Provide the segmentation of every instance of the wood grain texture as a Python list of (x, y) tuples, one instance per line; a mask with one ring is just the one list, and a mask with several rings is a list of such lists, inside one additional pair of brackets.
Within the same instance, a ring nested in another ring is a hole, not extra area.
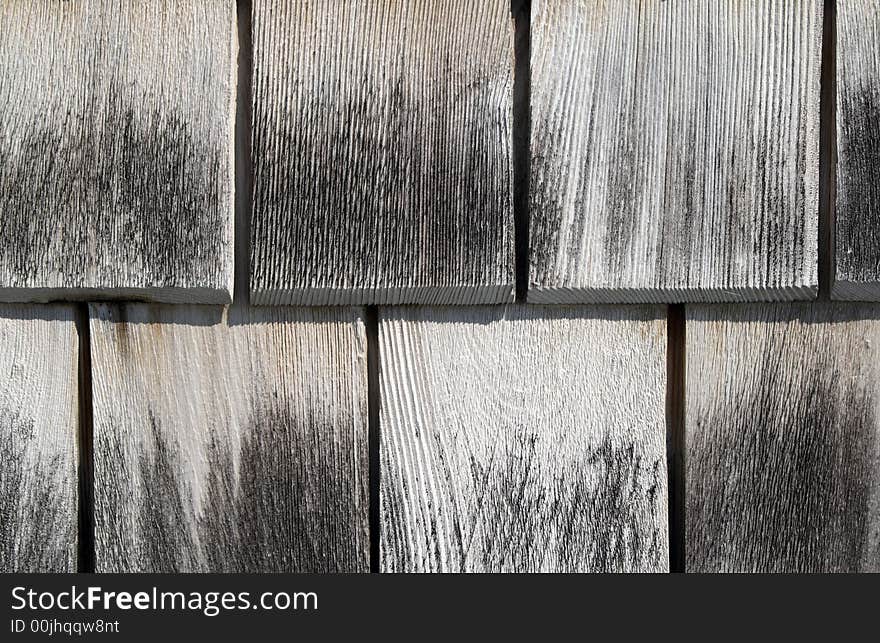
[(366, 337), (358, 311), (267, 309), (151, 306), (143, 305), (91, 306), (92, 355), (94, 400), (95, 552), (97, 571), (132, 572), (360, 572), (369, 570)]
[(823, 2), (660, 0), (540, 0), (532, 3), (531, 64), (530, 301), (544, 303), (768, 300), (813, 298), (818, 288), (818, 212), (819, 90)]
[(380, 461), (381, 467), (380, 513), (381, 569), (386, 572), (666, 571), (668, 567), (667, 496), (664, 411), (665, 379), (665, 324), (661, 310), (645, 308), (508, 308), (381, 310), (379, 341), (381, 377)]
[(233, 209), (233, 135), (237, 41), (234, 3), (223, 0), (137, 0), (121, 3), (110, 0), (0, 0), (0, 239), (0, 300), (22, 301), (62, 299), (117, 298), (197, 303), (227, 303), (231, 298)]
[(686, 479), (686, 561), (687, 571), (800, 572), (880, 571), (880, 344), (880, 306), (789, 305), (707, 306), (689, 308), (687, 326)]
[(77, 571), (78, 406), (77, 371), (78, 342), (73, 306), (22, 306), (0, 305), (0, 465), (0, 572), (48, 573)]
[(880, 4), (871, 0), (837, 0), (837, 139), (838, 143), (835, 252), (835, 277), (832, 294), (835, 299), (880, 301)]
[(252, 255), (251, 301), (258, 304), (493, 303), (513, 300), (512, 121), (513, 29), (508, 0), (365, 0), (360, 2), (255, 0), (253, 14), (254, 59), (253, 110), (254, 207), (251, 239)]

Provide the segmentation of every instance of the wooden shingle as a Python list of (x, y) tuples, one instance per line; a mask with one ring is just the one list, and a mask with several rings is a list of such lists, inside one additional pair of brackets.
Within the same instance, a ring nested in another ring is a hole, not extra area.
[(835, 248), (835, 276), (832, 293), (835, 299), (877, 301), (880, 297), (880, 4), (869, 0), (837, 0), (837, 182)]
[(663, 312), (652, 308), (606, 308), (481, 307), (473, 308), (381, 309), (379, 337), (381, 397), (380, 430), (380, 504), (381, 572), (541, 572), (664, 571), (668, 570), (667, 485), (664, 417), (666, 336)]
[(121, 3), (109, 0), (5, 0), (0, 3), (0, 285), (0, 301), (106, 298), (225, 304), (231, 298), (233, 209), (233, 137), (237, 42), (235, 4), (221, 0), (135, 0)]
[(531, 208), (529, 301), (542, 303), (775, 300), (812, 298), (817, 290), (819, 103), (822, 2), (662, 0), (545, 0), (531, 4)]
[(252, 256), (251, 299), (254, 304), (324, 305), (394, 303), (496, 303), (513, 299), (512, 122), (513, 32), (509, 0), (460, 0), (451, 3), (366, 0), (362, 2), (255, 0), (253, 10), (253, 123), (254, 207), (251, 240)]
[(366, 333), (358, 311), (341, 308), (333, 311), (230, 307), (164, 306), (138, 304), (91, 306), (94, 426), (95, 512), (95, 555), (97, 572), (356, 572), (369, 571)]

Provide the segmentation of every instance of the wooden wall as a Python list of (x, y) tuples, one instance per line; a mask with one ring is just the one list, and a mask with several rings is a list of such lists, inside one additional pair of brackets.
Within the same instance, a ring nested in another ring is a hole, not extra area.
[(0, 571), (210, 572), (809, 572), (880, 571), (880, 305), (879, 178), (880, 5), (872, 0), (619, 0), (302, 0), (132, 0), (0, 0), (0, 469)]
[(880, 389), (880, 307), (874, 305), (782, 304), (773, 306), (696, 306), (688, 310), (687, 327), (685, 544), (688, 571), (783, 572), (880, 571)]

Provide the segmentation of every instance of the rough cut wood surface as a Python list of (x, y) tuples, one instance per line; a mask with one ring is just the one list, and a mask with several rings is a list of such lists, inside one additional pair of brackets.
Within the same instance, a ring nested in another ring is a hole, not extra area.
[(368, 458), (366, 344), (364, 325), (356, 311), (262, 309), (150, 306), (152, 305), (91, 306), (94, 405), (95, 553), (97, 571), (326, 572), (368, 571)]
[(687, 329), (686, 490), (686, 554), (688, 571), (830, 572), (835, 571), (880, 571), (880, 328), (880, 306), (806, 305), (689, 307)]
[(644, 0), (544, 0), (532, 3), (531, 62), (531, 244), (529, 301), (538, 302), (722, 301), (809, 298), (817, 291), (819, 97), (822, 1)]
[(836, 238), (836, 267), (833, 294), (835, 299), (880, 300), (880, 4), (874, 0), (837, 0), (837, 138), (838, 144)]
[(255, 0), (253, 10), (254, 70), (253, 163), (255, 172), (251, 288), (252, 302), (260, 304), (491, 303), (513, 300), (514, 280), (512, 189), (512, 119), (513, 31), (509, 0), (406, 1)]
[(0, 0), (0, 300), (21, 301), (101, 297), (196, 302), (229, 302), (232, 277), (233, 181), (232, 139), (234, 118), (236, 39), (234, 3), (223, 0), (134, 0), (122, 3), (109, 0)]
[(380, 323), (381, 413), (381, 481), (380, 502), (381, 570), (388, 572), (666, 571), (668, 567), (667, 490), (664, 415), (665, 381), (665, 322), (662, 310), (645, 308), (443, 308), (382, 310)]
[(77, 357), (78, 345), (73, 306), (20, 306), (0, 305), (0, 572), (74, 572), (77, 567), (78, 520), (77, 505), (78, 424)]

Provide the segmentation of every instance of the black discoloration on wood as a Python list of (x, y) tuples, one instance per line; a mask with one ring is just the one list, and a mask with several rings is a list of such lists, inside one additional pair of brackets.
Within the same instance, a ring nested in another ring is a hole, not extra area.
[[(482, 500), (471, 515), (453, 516), (460, 559), (453, 565), (466, 570), (471, 543), (463, 540), (469, 535), (480, 533), (481, 570), (488, 571), (552, 569), (556, 570), (585, 569), (602, 572), (661, 568), (666, 557), (664, 534), (657, 530), (644, 533), (633, 526), (652, 523), (664, 499), (660, 492), (665, 468), (659, 459), (647, 463), (633, 445), (617, 445), (607, 437), (585, 454), (581, 467), (569, 466), (552, 475), (541, 464), (536, 448), (538, 435), (516, 432), (516, 436), (487, 468), (472, 461), (471, 475), (474, 491)], [(406, 561), (399, 561), (395, 566), (405, 569)]]
[[(612, 270), (625, 270), (626, 261), (638, 232), (637, 227), (642, 206), (642, 187), (646, 182), (645, 165), (639, 151), (644, 135), (640, 130), (639, 115), (633, 110), (621, 115), (621, 131), (618, 140), (614, 142), (608, 163), (614, 168), (609, 177), (608, 189), (602, 211), (607, 215), (607, 233), (604, 240), (604, 256)], [(581, 219), (580, 223), (581, 231), (571, 237), (572, 243), (569, 251), (575, 254), (579, 253), (579, 249), (573, 246), (575, 242), (579, 243), (584, 227), (592, 224), (586, 219)], [(585, 196), (581, 195), (578, 200), (583, 202)]]
[(835, 247), (835, 282), (832, 286), (832, 296), (837, 299), (880, 300), (880, 62), (877, 57), (877, 50), (880, 45), (880, 4), (864, 0), (839, 0), (837, 4), (837, 181)]
[[(175, 443), (169, 443), (163, 435), (155, 417), (151, 413), (144, 428), (146, 446), (134, 460), (127, 457), (125, 439), (120, 431), (99, 431), (96, 435), (95, 452), (100, 461), (100, 475), (96, 478), (95, 503), (96, 566), (99, 572), (153, 572), (176, 573), (197, 571), (199, 555), (192, 516), (192, 489), (183, 475)], [(133, 494), (133, 480), (141, 490), (140, 498)]]
[[(674, 155), (670, 174), (677, 179), (665, 181), (661, 211), (675, 214), (678, 216), (663, 216), (660, 222), (661, 234), (658, 241), (658, 250), (653, 266), (661, 288), (674, 290), (680, 277), (676, 275), (683, 258), (689, 254), (699, 227), (697, 223), (701, 218), (699, 190), (702, 186), (696, 180), (699, 161), (694, 146), (686, 146)], [(725, 200), (727, 215), (724, 219), (728, 227), (736, 227), (737, 218), (748, 211), (744, 202), (743, 186), (729, 186)], [(697, 123), (690, 119), (672, 115), (671, 121), (674, 131), (682, 132), (682, 140), (697, 140)], [(730, 164), (736, 167), (736, 158), (730, 158)], [(689, 277), (691, 267), (684, 268)]]
[[(432, 107), (393, 105), (387, 118), (368, 119), (365, 131), (352, 130), (351, 123), (362, 115), (363, 106), (349, 105), (340, 110), (339, 128), (315, 134), (313, 141), (303, 141), (298, 132), (269, 131), (266, 144), (286, 149), (287, 167), (267, 169), (260, 161), (264, 143), (259, 137), (255, 142), (255, 212), (252, 243), (256, 246), (252, 281), (257, 302), (263, 289), (368, 290), (461, 283), (481, 287), (487, 264), (494, 262), (495, 248), (501, 249), (511, 226), (504, 220), (511, 204), (504, 187), (469, 178), (496, 162), (491, 142), (475, 137), (456, 150), (457, 161), (464, 159), (460, 168), (450, 167), (446, 139), (453, 139), (451, 119), (437, 134), (438, 141), (413, 139), (397, 143), (388, 157), (381, 155), (385, 130), (399, 131), (412, 113)], [(443, 186), (450, 176), (469, 177), (459, 190)], [(435, 188), (425, 191), (414, 190), (411, 186), (422, 182)], [(421, 150), (431, 150), (429, 158), (421, 159)], [(365, 296), (368, 301), (383, 296), (378, 294)], [(332, 105), (323, 108), (334, 113)]]
[[(651, 311), (587, 311), (527, 308), (504, 311), (480, 309), (470, 312), (436, 309), (390, 311), (380, 324), (382, 385), (381, 504), (382, 571), (656, 571), (668, 569), (666, 456), (663, 445), (663, 352), (659, 324), (651, 324)], [(562, 356), (591, 354), (589, 365)], [(637, 420), (628, 405), (639, 398)], [(604, 409), (598, 415), (583, 409)]]
[(236, 488), (230, 488), (232, 464), (230, 451), (214, 446), (215, 459), (209, 475), (208, 504), (199, 524), (205, 533), (203, 548), (208, 569), (221, 571), (325, 573), (368, 571), (367, 541), (358, 542), (357, 533), (364, 525), (368, 496), (366, 476), (340, 460), (366, 446), (355, 443), (329, 444), (325, 437), (337, 432), (316, 418), (300, 418), (285, 408), (257, 409), (250, 422), (240, 456), (240, 470)]
[[(871, 398), (839, 399), (829, 384), (811, 377), (791, 398), (789, 392), (776, 389), (777, 376), (772, 372), (756, 374), (754, 394), (744, 390), (734, 397), (726, 417), (717, 418), (704, 437), (706, 452), (692, 453), (689, 481), (689, 570), (694, 571), (721, 571), (818, 572), (859, 570), (865, 545), (868, 487), (871, 471), (867, 455), (873, 444), (875, 426), (870, 407)], [(736, 460), (736, 477), (716, 475), (733, 464), (730, 460)]]
[[(252, 296), (255, 303), (343, 303), (492, 302), (509, 300), (513, 295), (512, 128), (512, 24), (507, 0), (468, 3), (470, 9), (447, 14), (440, 5), (424, 4), (306, 2), (294, 5), (257, 1), (254, 16), (254, 213), (252, 229)], [(327, 29), (336, 20), (347, 36)]]
[(163, 3), (131, 2), (122, 7), (106, 0), (58, 3), (10, 1), (0, 11), (0, 58), (6, 79), (0, 86), (0, 253), (0, 298), (10, 300), (80, 299), (90, 297), (221, 303), (229, 301), (232, 276), (232, 127), (234, 103), (234, 10), (220, 0)]
[[(582, 462), (568, 462), (557, 471), (548, 466), (535, 447), (541, 438), (523, 427), (494, 427), (502, 435), (487, 462), (471, 454), (467, 473), (476, 503), (462, 503), (466, 511), (430, 515), (428, 531), (434, 535), (445, 528), (439, 522), (451, 523), (452, 542), (432, 543), (429, 563), (399, 545), (409, 537), (402, 521), (392, 519), (382, 526), (391, 532), (385, 537), (386, 548), (382, 563), (385, 571), (411, 571), (432, 569), (491, 572), (551, 570), (588, 570), (599, 573), (665, 568), (667, 540), (663, 529), (644, 531), (639, 526), (652, 524), (665, 508), (665, 463), (659, 458), (647, 463), (633, 445), (621, 446), (607, 438), (583, 455)], [(396, 485), (386, 491), (385, 510), (387, 516), (403, 514), (410, 499)], [(438, 473), (438, 483), (449, 486), (444, 493), (457, 494), (456, 472)], [(441, 463), (456, 459), (456, 454), (438, 454)]]
[(77, 571), (77, 539), (76, 338), (73, 308), (68, 306), (17, 306), (1, 305), (0, 310), (0, 458), (0, 572), (48, 573)]
[[(173, 288), (183, 283), (212, 284), (224, 269), (222, 252), (227, 217), (224, 195), (228, 188), (217, 181), (228, 162), (221, 147), (203, 141), (174, 110), (122, 103), (113, 86), (101, 108), (107, 112), (106, 120), (99, 122), (96, 111), (74, 122), (46, 126), (34, 121), (17, 139), (18, 154), (0, 167), (0, 248), (8, 281), (2, 286), (28, 288), (41, 282), (48, 270), (58, 275), (58, 286), (83, 287), (85, 275), (106, 269), (110, 271), (102, 285), (109, 288), (145, 283), (157, 288)], [(114, 267), (106, 266), (113, 259), (120, 262)]]
[(68, 572), (76, 570), (76, 531), (75, 508), (63, 485), (66, 472), (72, 483), (74, 473), (63, 453), (53, 452), (29, 456), (37, 439), (37, 428), (33, 419), (10, 409), (0, 408), (0, 514), (0, 572), (33, 573)]
[[(117, 534), (118, 542), (135, 542), (135, 547), (118, 568), (121, 572), (126, 569), (125, 563), (134, 564), (142, 571), (169, 572), (189, 572), (197, 570), (198, 552), (195, 546), (194, 527), (190, 522), (192, 514), (192, 489), (185, 482), (175, 443), (170, 443), (163, 437), (156, 418), (150, 413), (146, 427), (147, 441), (152, 448), (141, 453), (138, 459), (138, 472), (141, 477), (144, 493), (140, 503), (136, 504), (135, 533), (140, 536), (132, 539), (132, 532)], [(131, 508), (133, 500), (129, 494), (124, 505), (117, 506), (112, 513), (101, 513), (104, 520), (123, 515)], [(110, 562), (104, 558), (101, 562), (102, 568)], [(114, 484), (112, 480), (103, 479), (103, 484)], [(98, 528), (103, 531), (108, 525), (100, 524)]]
[[(361, 509), (367, 505), (366, 480), (335, 460), (341, 455), (322, 441), (333, 429), (317, 421), (300, 421), (288, 409), (271, 408), (255, 411), (247, 425), (239, 450), (219, 426), (211, 436), (207, 451), (208, 463), (200, 512), (196, 512), (192, 482), (177, 442), (165, 435), (152, 415), (147, 428), (149, 447), (140, 454), (136, 471), (128, 471), (112, 463), (125, 463), (124, 457), (113, 458), (102, 482), (112, 487), (134, 475), (142, 491), (132, 525), (119, 518), (131, 513), (131, 495), (101, 488), (98, 531), (100, 538), (99, 564), (101, 571), (294, 573), (367, 572), (365, 543), (355, 543), (355, 531), (363, 519)], [(105, 432), (99, 449), (103, 456), (123, 455), (118, 432)], [(359, 445), (340, 445), (342, 451)]]
[(880, 173), (880, 91), (863, 88), (855, 93), (845, 96), (840, 107), (843, 121), (848, 125), (840, 138), (841, 154), (847, 161), (839, 166), (839, 180), (845, 214), (838, 217), (837, 226), (838, 252), (837, 256), (838, 276), (853, 281), (871, 281), (880, 278)]
[(876, 347), (880, 320), (877, 310), (802, 306), (778, 308), (711, 308), (692, 311), (688, 331), (689, 367), (687, 425), (687, 571), (831, 572), (880, 570), (880, 433), (875, 415), (877, 371)]
[[(364, 572), (369, 570), (368, 460), (365, 339), (358, 313), (349, 309), (303, 311), (281, 308), (257, 309), (232, 307), (220, 320), (201, 307), (101, 306), (91, 308), (95, 393), (96, 555), (98, 571), (322, 572)], [(181, 404), (181, 391), (187, 391), (186, 403)]]

